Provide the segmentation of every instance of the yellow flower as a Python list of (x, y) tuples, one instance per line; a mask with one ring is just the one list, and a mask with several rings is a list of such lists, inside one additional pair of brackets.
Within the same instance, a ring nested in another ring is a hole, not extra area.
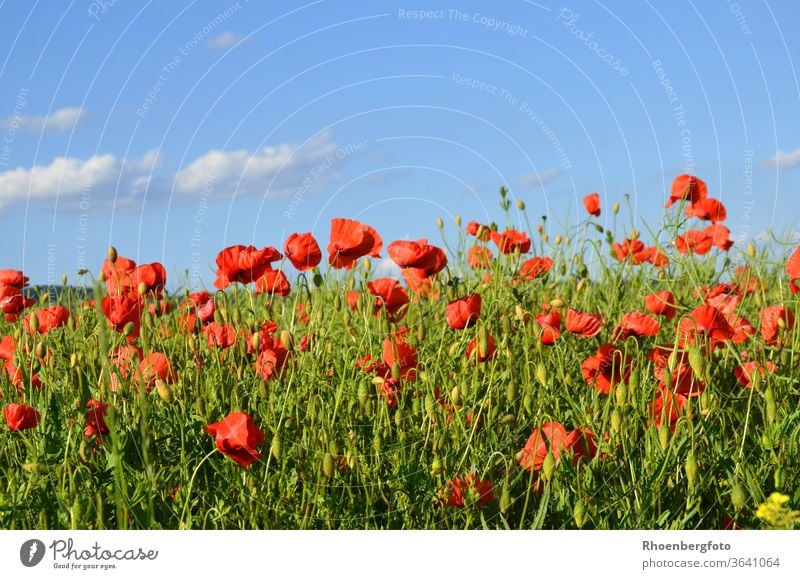
[(759, 506), (756, 512), (756, 516), (772, 528), (783, 529), (793, 529), (795, 525), (800, 524), (800, 511), (791, 510), (786, 506), (789, 501), (789, 496), (774, 491), (768, 498), (767, 501)]

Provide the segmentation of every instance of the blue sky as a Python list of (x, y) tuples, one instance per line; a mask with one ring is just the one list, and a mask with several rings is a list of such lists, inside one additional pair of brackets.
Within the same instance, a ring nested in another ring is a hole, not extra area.
[(741, 241), (773, 228), (797, 228), (800, 210), (800, 123), (799, 42), (791, 27), (800, 14), (796, 1), (552, 2), (275, 2), (27, 2), (0, 3), (0, 267), (22, 268), (35, 284), (57, 283), (64, 272), (75, 284), (79, 267), (97, 272), (109, 244), (139, 262), (163, 261), (174, 287), (211, 285), (216, 252), (229, 244), (280, 245), (290, 232), (313, 231), (324, 247), (332, 216), (356, 217), (375, 226), (385, 239), (437, 237), (436, 216), (500, 221), (496, 191), (503, 184), (525, 201), (532, 216), (548, 214), (555, 234), (559, 223), (583, 219), (578, 200), (587, 193), (598, 191), (607, 205), (630, 194), (637, 227), (659, 219), (671, 179), (684, 171), (698, 174), (727, 206), (732, 237)]

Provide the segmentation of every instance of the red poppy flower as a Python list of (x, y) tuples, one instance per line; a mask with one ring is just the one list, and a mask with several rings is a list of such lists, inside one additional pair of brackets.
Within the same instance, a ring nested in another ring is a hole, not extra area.
[(460, 330), (472, 326), (479, 319), (481, 308), (481, 298), (479, 294), (474, 293), (468, 296), (456, 299), (448, 304), (446, 312), (447, 322), (451, 328)]
[(496, 352), (496, 346), (493, 338), (490, 334), (487, 338), (485, 348), (481, 347), (479, 338), (473, 338), (468, 344), (466, 352), (466, 356), (468, 360), (475, 360), (480, 363), (485, 362), (493, 358)]
[(675, 178), (672, 184), (670, 197), (664, 207), (669, 207), (676, 202), (685, 199), (688, 203), (693, 204), (707, 197), (707, 187), (704, 181), (692, 175), (683, 174)]
[(531, 241), (524, 232), (520, 232), (513, 229), (508, 229), (502, 233), (492, 231), (490, 235), (492, 240), (497, 246), (502, 254), (510, 254), (518, 250), (521, 254), (526, 253), (530, 250)]
[(0, 269), (0, 286), (7, 286), (20, 289), (28, 285), (29, 278), (23, 275), (22, 271), (10, 269)]
[(160, 379), (167, 383), (172, 383), (176, 381), (177, 377), (169, 362), (168, 358), (163, 354), (158, 352), (154, 352), (144, 357), (137, 367), (134, 378), (137, 383), (144, 384), (147, 392), (150, 392), (155, 385), (156, 379)]
[(778, 339), (781, 329), (785, 328), (790, 332), (793, 328), (795, 320), (793, 313), (781, 305), (777, 305), (764, 307), (760, 313), (762, 336), (768, 345), (775, 345), (779, 343)]
[(333, 218), (331, 226), (330, 242), (328, 246), (329, 260), (330, 265), (337, 269), (341, 268), (352, 269), (358, 259), (364, 256), (380, 257), (380, 252), (382, 248), (382, 239), (372, 227), (354, 220), (339, 218)]
[(111, 391), (118, 391), (120, 387), (119, 377), (125, 380), (134, 372), (134, 367), (138, 365), (142, 357), (142, 352), (139, 348), (132, 344), (126, 344), (121, 346), (114, 348), (109, 355), (109, 359), (117, 369), (119, 374), (112, 372), (109, 387)]
[(654, 369), (654, 375), (662, 388), (670, 392), (679, 394), (686, 397), (696, 397), (704, 391), (706, 384), (698, 379), (688, 362), (688, 353), (685, 351), (678, 351), (675, 363), (671, 371), (668, 371), (667, 364), (659, 365)]
[(676, 313), (676, 304), (674, 295), (669, 290), (662, 290), (649, 295), (645, 296), (644, 301), (646, 309), (656, 315), (661, 315), (668, 319), (672, 319)]
[(705, 198), (686, 206), (686, 217), (695, 217), (715, 223), (717, 223), (725, 220), (727, 216), (725, 207), (720, 201), (710, 198)]
[(738, 383), (747, 388), (753, 388), (752, 378), (757, 371), (763, 379), (767, 372), (772, 373), (776, 372), (777, 366), (769, 360), (765, 364), (755, 361), (749, 361), (735, 367), (734, 372), (735, 376)]
[(603, 323), (602, 316), (577, 311), (568, 307), (566, 317), (565, 326), (566, 330), (583, 337), (592, 337), (597, 335), (601, 331)]
[(428, 244), (427, 239), (423, 239), (416, 241), (407, 241), (401, 240), (393, 242), (386, 248), (390, 258), (401, 268), (413, 268), (423, 270), (427, 278), (441, 271), (447, 264), (447, 259), (444, 251), (435, 246)]
[(688, 317), (682, 318), (679, 324), (678, 332), (683, 342), (690, 345), (700, 345), (703, 339), (707, 339), (712, 349), (733, 337), (734, 332), (723, 313), (713, 306), (703, 305), (695, 308)]
[(676, 236), (675, 244), (678, 251), (683, 254), (692, 253), (699, 255), (703, 255), (709, 252), (713, 244), (714, 239), (702, 230), (690, 229), (683, 235)]
[(347, 304), (351, 311), (357, 311), (358, 309), (361, 292), (354, 290), (349, 290), (346, 295), (346, 300)]
[(469, 266), (473, 269), (489, 269), (493, 256), (492, 252), (487, 248), (480, 246), (472, 246), (467, 253), (467, 261)]
[(368, 289), (372, 295), (377, 296), (373, 301), (373, 314), (377, 316), (381, 309), (385, 309), (387, 317), (391, 322), (396, 322), (403, 318), (407, 312), (407, 306), (409, 302), (408, 294), (397, 280), (389, 278), (379, 278), (368, 283)]
[(479, 480), (474, 472), (463, 478), (452, 478), (441, 492), (439, 496), (442, 505), (448, 507), (464, 507), (467, 501), (464, 500), (471, 496), (476, 497), (475, 501), (478, 506), (482, 506), (490, 503), (493, 499), (493, 488), (490, 480)]
[(282, 270), (273, 270), (269, 266), (256, 281), (256, 294), (267, 293), (274, 296), (287, 297), (291, 292), (291, 286), (286, 276)]
[(439, 296), (438, 292), (434, 292), (432, 280), (427, 275), (425, 270), (414, 268), (403, 268), (401, 272), (409, 290), (418, 296), (431, 296), (437, 300)]
[(595, 193), (592, 193), (585, 196), (582, 201), (585, 208), (587, 212), (591, 215), (598, 217), (601, 215), (600, 200), (599, 194)]
[(217, 270), (217, 275), (214, 286), (222, 291), (232, 283), (249, 284), (261, 277), (266, 270), (271, 267), (271, 263), (281, 260), (282, 256), (274, 247), (265, 247), (259, 250), (253, 246), (235, 245), (223, 249), (216, 258)]
[(734, 330), (734, 335), (731, 340), (733, 344), (739, 344), (744, 342), (755, 334), (755, 329), (749, 321), (745, 318), (732, 313), (725, 318)]
[(550, 271), (554, 263), (552, 258), (548, 257), (534, 257), (522, 263), (519, 273), (520, 278), (526, 280), (532, 280), (545, 274)]
[(314, 268), (321, 262), (322, 256), (321, 250), (317, 242), (311, 232), (301, 234), (293, 233), (287, 239), (284, 245), (284, 252), (295, 268), (301, 271), (306, 271)]
[(234, 345), (236, 341), (236, 329), (231, 325), (220, 325), (213, 321), (204, 326), (202, 331), (206, 337), (209, 348), (217, 348), (226, 349)]
[(638, 265), (647, 262), (651, 263), (655, 267), (662, 267), (668, 264), (669, 260), (666, 255), (654, 246), (646, 247), (640, 251), (633, 253), (633, 262)]
[(10, 359), (4, 361), (3, 367), (8, 375), (10, 383), (14, 385), (20, 394), (22, 394), (27, 386), (37, 389), (41, 389), (43, 385), (37, 372), (31, 375), (28, 381), (26, 381), (22, 371), (16, 367), (12, 360)]
[(84, 438), (89, 438), (93, 436), (97, 436), (104, 435), (109, 433), (109, 429), (105, 421), (105, 417), (109, 409), (109, 405), (96, 400), (90, 399), (86, 405), (86, 421), (84, 431)]
[(64, 307), (59, 305), (55, 305), (32, 312), (26, 317), (23, 323), (24, 327), (28, 334), (33, 335), (34, 332), (30, 324), (31, 316), (35, 315), (38, 319), (38, 328), (37, 333), (45, 335), (51, 331), (66, 325), (70, 315), (69, 311)]
[(488, 241), (490, 237), (490, 233), (491, 231), (490, 227), (481, 224), (475, 221), (470, 221), (467, 225), (465, 229), (468, 234), (474, 236), (483, 241)]
[(6, 317), (6, 321), (13, 322), (17, 320), (17, 315), (26, 309), (36, 305), (36, 300), (25, 297), (21, 290), (15, 287), (7, 285), (0, 285), (0, 310)]
[(6, 423), (11, 431), (20, 431), (34, 428), (39, 424), (40, 418), (39, 412), (35, 409), (25, 405), (12, 403), (4, 407), (3, 412)]
[(282, 346), (279, 340), (272, 340), (268, 347), (264, 347), (259, 354), (255, 364), (255, 371), (263, 380), (267, 381), (279, 375), (285, 364), (288, 354), (288, 350)]
[(703, 287), (702, 289), (706, 292), (703, 296), (703, 300), (705, 304), (715, 307), (727, 317), (734, 312), (737, 308), (741, 298), (738, 294), (738, 287), (730, 284), (718, 284), (710, 289)]
[(625, 239), (622, 243), (614, 242), (612, 245), (612, 250), (616, 258), (620, 261), (625, 261), (629, 256), (633, 257), (635, 254), (643, 252), (646, 248), (644, 243), (638, 239)]
[(577, 464), (581, 458), (592, 459), (597, 453), (597, 441), (593, 432), (587, 428), (577, 428), (568, 433), (565, 442), (566, 447), (574, 451), (574, 463)]
[(560, 458), (561, 452), (567, 448), (567, 441), (568, 435), (563, 425), (557, 422), (547, 422), (533, 432), (528, 439), (522, 450), (522, 455), (520, 459), (520, 464), (523, 469), (527, 471), (536, 471), (540, 470), (547, 455), (548, 451), (552, 452), (554, 458), (557, 463)]
[(382, 360), (390, 371), (392, 367), (396, 362), (399, 367), (402, 380), (415, 381), (417, 374), (417, 353), (414, 347), (402, 340), (393, 340), (385, 339), (383, 347)]
[(794, 250), (787, 260), (785, 268), (787, 275), (790, 279), (789, 286), (791, 293), (795, 294), (800, 293), (800, 287), (797, 283), (800, 278), (800, 246)]
[(134, 338), (138, 337), (141, 325), (142, 303), (138, 296), (124, 295), (114, 295), (103, 298), (102, 303), (102, 309), (112, 328), (119, 332), (123, 332), (126, 325), (129, 323), (133, 323), (133, 330), (129, 338)]
[(248, 468), (263, 456), (257, 449), (264, 441), (265, 437), (263, 432), (256, 427), (250, 416), (242, 412), (232, 412), (221, 421), (205, 427), (205, 432), (215, 437), (217, 449), (243, 467)]
[(598, 349), (596, 354), (589, 357), (582, 363), (582, 374), (588, 385), (592, 386), (604, 394), (608, 394), (613, 385), (628, 381), (630, 375), (632, 363), (631, 359), (625, 355), (623, 351), (611, 344), (603, 344)]
[(641, 312), (634, 311), (624, 314), (620, 321), (614, 329), (611, 337), (612, 341), (625, 340), (630, 336), (641, 337), (653, 337), (658, 335), (660, 327), (657, 321), (648, 315)]
[(541, 343), (545, 345), (552, 345), (561, 335), (560, 327), (561, 323), (561, 314), (556, 310), (539, 314), (535, 318), (542, 330), (540, 337)]
[(136, 267), (135, 262), (122, 256), (117, 256), (116, 260), (112, 263), (109, 259), (104, 260), (101, 273), (102, 278), (105, 282), (107, 291), (110, 296), (114, 296), (126, 291), (125, 281)]
[(0, 359), (9, 360), (13, 360), (14, 355), (16, 346), (13, 336), (4, 336), (0, 341)]
[(710, 237), (713, 245), (718, 247), (724, 251), (728, 251), (734, 243), (729, 237), (730, 235), (730, 230), (723, 225), (717, 224), (713, 224), (703, 229), (704, 233)]
[(668, 425), (673, 432), (679, 418), (685, 414), (688, 397), (680, 394), (671, 392), (665, 389), (659, 389), (656, 398), (650, 406), (650, 415), (655, 424), (660, 427), (665, 420)]

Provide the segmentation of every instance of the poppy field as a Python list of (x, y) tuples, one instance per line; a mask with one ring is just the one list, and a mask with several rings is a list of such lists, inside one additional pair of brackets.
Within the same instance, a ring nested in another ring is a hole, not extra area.
[[(556, 233), (546, 219), (531, 222), (523, 202), (501, 189), (499, 223), (438, 222), (441, 240), (386, 240), (368, 224), (349, 218), (333, 218), (327, 240), (311, 233), (294, 233), (279, 247), (230, 246), (219, 251), (214, 288), (168, 292), (164, 263), (135, 264), (114, 247), (91, 274), (95, 282), (90, 292), (69, 286), (53, 294), (30, 287), (23, 271), (0, 269), (0, 407), (0, 527), (7, 529), (725, 529), (793, 528), (800, 523), (800, 438), (800, 328), (797, 323), (800, 288), (800, 248), (777, 240), (735, 243), (724, 224), (727, 211), (698, 176), (680, 175), (672, 183), (661, 224), (638, 232), (627, 201), (584, 196), (578, 223)], [(388, 255), (400, 273), (382, 277), (374, 264)]]

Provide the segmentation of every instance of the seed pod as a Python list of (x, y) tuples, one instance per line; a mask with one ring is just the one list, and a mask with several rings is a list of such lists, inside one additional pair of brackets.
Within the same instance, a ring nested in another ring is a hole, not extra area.
[(698, 466), (693, 452), (690, 451), (688, 455), (684, 466), (687, 479), (689, 487), (693, 487), (697, 481), (697, 474)]
[(271, 455), (277, 460), (280, 461), (283, 453), (283, 445), (281, 437), (276, 433), (273, 437), (271, 442), (270, 451)]
[(578, 529), (582, 528), (585, 522), (585, 506), (582, 500), (579, 499), (575, 504), (573, 510), (573, 518)]
[(326, 452), (323, 456), (322, 463), (322, 469), (323, 473), (327, 478), (331, 478), (334, 473), (334, 458), (331, 454)]
[(746, 496), (744, 491), (742, 487), (739, 483), (735, 483), (731, 491), (731, 502), (734, 508), (738, 511), (742, 510), (746, 503)]

